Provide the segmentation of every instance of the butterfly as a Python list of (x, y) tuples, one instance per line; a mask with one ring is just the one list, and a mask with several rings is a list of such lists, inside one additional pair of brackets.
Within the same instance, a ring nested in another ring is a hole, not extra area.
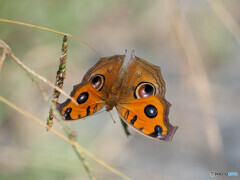
[(144, 135), (159, 140), (170, 141), (172, 138), (177, 128), (173, 126), (169, 123), (168, 116), (170, 104), (165, 98), (165, 83), (161, 74), (160, 67), (152, 64), (139, 57), (136, 57), (134, 51), (132, 51), (131, 58), (126, 66), (122, 68), (125, 57), (125, 55), (115, 55), (110, 57), (102, 58), (91, 68), (86, 73), (81, 83), (74, 86), (70, 96), (76, 100), (77, 104), (68, 99), (63, 103), (56, 106), (65, 120), (75, 120), (87, 117), (97, 112), (105, 106), (107, 112), (116, 107), (118, 113), (121, 119), (128, 125)]

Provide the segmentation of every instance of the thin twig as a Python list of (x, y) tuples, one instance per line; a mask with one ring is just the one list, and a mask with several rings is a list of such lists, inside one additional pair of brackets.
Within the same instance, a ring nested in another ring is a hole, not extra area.
[(1, 71), (1, 70), (3, 66), (5, 60), (8, 53), (11, 51), (9, 46), (3, 41), (0, 39), (0, 51), (2, 51), (2, 53), (0, 57), (0, 73)]
[[(81, 151), (91, 158), (93, 159), (100, 164), (111, 171), (115, 174), (122, 178), (123, 179), (127, 180), (131, 180), (131, 178), (127, 177), (127, 176), (120, 172), (116, 169), (112, 167), (103, 161), (101, 160), (93, 154), (82, 147), (76, 142), (69, 138), (65, 136), (56, 130), (52, 128), (51, 127), (50, 132), (51, 132), (56, 135), (60, 138), (67, 142), (78, 149), (80, 151)], [(0, 101), (4, 103), (10, 107), (14, 109), (23, 115), (27, 117), (35, 122), (41, 126), (45, 128), (46, 124), (44, 122), (33, 115), (22, 109), (16, 105), (12, 103), (4, 98), (0, 96)]]
[(66, 35), (75, 39), (81, 42), (89, 48), (90, 48), (100, 59), (101, 57), (97, 51), (91, 46), (86, 42), (79, 38), (70, 34), (62, 32), (47, 28), (35, 25), (22, 22), (11, 20), (5, 19), (1, 19), (0, 17), (0, 22), (2, 22), (14, 24), (30, 27), (43, 30), (59, 34), (64, 35)]
[(76, 104), (78, 103), (70, 96), (64, 91), (58, 87), (56, 86), (51, 82), (39, 74), (35, 72), (24, 64), (12, 53), (10, 53), (9, 56), (11, 56), (15, 61), (18, 64), (29, 73), (41, 80), (45, 83), (52, 87), (53, 88), (57, 90), (63, 94), (65, 96)]
[(0, 48), (0, 51), (2, 51), (2, 54), (0, 56), (0, 73), (3, 66), (6, 56), (7, 53), (6, 52), (4, 49)]
[[(60, 92), (65, 96), (76, 104), (78, 103), (70, 96), (64, 91), (58, 87), (56, 86), (51, 82), (39, 74), (35, 72), (20, 61), (19, 58), (16, 57), (11, 50), (9, 51), (8, 51), (7, 55), (13, 58), (14, 61), (21, 67), (26, 71), (39, 79), (42, 80), (42, 81), (50, 86)], [(1, 39), (0, 42), (3, 42), (4, 43)]]

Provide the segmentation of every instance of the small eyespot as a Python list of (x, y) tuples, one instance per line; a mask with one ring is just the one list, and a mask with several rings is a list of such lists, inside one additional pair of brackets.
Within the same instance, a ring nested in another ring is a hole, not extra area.
[(158, 125), (156, 125), (154, 131), (155, 129), (155, 132), (157, 136), (161, 136), (162, 131), (162, 127)]
[(67, 120), (71, 120), (72, 119), (71, 116), (72, 108), (67, 108), (65, 111), (64, 115), (64, 119)]
[(152, 95), (155, 95), (156, 90), (155, 89), (154, 85), (150, 83), (146, 82), (143, 82), (139, 84), (138, 85), (135, 90), (135, 94), (134, 92), (135, 97), (139, 99), (140, 98), (148, 97)]
[(159, 139), (163, 139), (164, 137), (162, 134), (163, 130), (161, 126), (160, 125), (156, 125), (154, 128), (154, 131), (150, 134), (149, 135), (153, 137), (155, 137)]
[(147, 105), (144, 109), (144, 112), (147, 117), (152, 118), (156, 117), (158, 113), (157, 108), (155, 106), (151, 105)]
[(90, 95), (86, 92), (81, 93), (78, 97), (77, 100), (77, 101), (80, 105), (81, 104), (87, 101), (87, 100), (89, 96)]
[(135, 76), (139, 78), (142, 76), (142, 72), (138, 70), (135, 72)]
[(90, 81), (90, 82), (93, 86), (93, 87), (99, 91), (101, 90), (104, 84), (104, 81), (105, 79), (103, 75), (96, 74), (98, 75), (93, 76)]

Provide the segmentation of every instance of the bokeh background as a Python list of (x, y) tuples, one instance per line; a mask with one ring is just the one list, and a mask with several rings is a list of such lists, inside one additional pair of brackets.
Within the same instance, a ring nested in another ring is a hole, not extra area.
[[(75, 35), (86, 41), (98, 51), (102, 57), (118, 54), (124, 54), (125, 48), (129, 51), (135, 49), (136, 55), (152, 63), (160, 66), (166, 85), (166, 98), (172, 105), (170, 109), (169, 119), (172, 124), (179, 126), (172, 142), (161, 142), (150, 139), (130, 129), (132, 134), (128, 139), (124, 133), (116, 111), (111, 111), (116, 122), (115, 124), (107, 112), (92, 116), (86, 119), (67, 123), (78, 135), (79, 144), (132, 179), (146, 180), (205, 179), (211, 179), (210, 175), (211, 171), (217, 172), (240, 171), (240, 59), (240, 30), (240, 1), (236, 0), (220, 1), (203, 0), (181, 1), (168, 0), (134, 1), (123, 0), (81, 1), (46, 0), (38, 1), (8, 1), (0, 0), (0, 18), (16, 20), (50, 28)], [(37, 180), (56, 179), (65, 180), (88, 179), (87, 175), (71, 146), (54, 135), (4, 104), (0, 101), (0, 179), (9, 180), (17, 179), (22, 180), (32, 179)], [(63, 36), (44, 31), (0, 22), (0, 39), (4, 40), (12, 49), (16, 56), (28, 66), (54, 83)], [(40, 92), (21, 68), (7, 57), (0, 75), (0, 95), (45, 121), (48, 115), (49, 105), (44, 101)], [(67, 70), (67, 76), (63, 89), (70, 94), (73, 85), (78, 84), (87, 70), (97, 62), (98, 58), (91, 50), (76, 40), (69, 38), (69, 44)], [(91, 159), (86, 156), (97, 179), (122, 179)], [(42, 83), (48, 94), (52, 95), (52, 89)], [(61, 128), (56, 122), (53, 127), (62, 132)], [(229, 179), (226, 177), (214, 177), (218, 179)], [(66, 99), (62, 96), (60, 102)]]

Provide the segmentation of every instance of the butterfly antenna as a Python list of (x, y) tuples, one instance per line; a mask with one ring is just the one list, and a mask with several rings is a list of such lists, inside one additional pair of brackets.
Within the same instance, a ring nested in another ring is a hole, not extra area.
[(113, 117), (111, 113), (112, 112), (109, 112), (112, 119), (115, 124), (116, 122)]

